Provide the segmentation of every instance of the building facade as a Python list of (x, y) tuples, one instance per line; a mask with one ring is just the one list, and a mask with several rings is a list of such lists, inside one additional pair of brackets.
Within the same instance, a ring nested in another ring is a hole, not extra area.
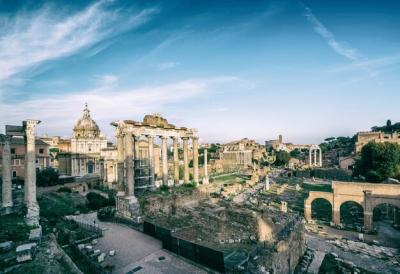
[(60, 151), (58, 154), (58, 159), (59, 171), (61, 175), (77, 176), (94, 175), (101, 175), (102, 172), (100, 164), (101, 150), (107, 148), (107, 138), (100, 134), (100, 130), (96, 122), (90, 117), (90, 111), (86, 104), (82, 116), (75, 125), (73, 131), (73, 136), (70, 140), (70, 144), (69, 151)]
[[(20, 137), (12, 137), (10, 146), (11, 150), (11, 175), (13, 179), (19, 178), (24, 180), (25, 176), (25, 166), (26, 148), (24, 139)], [(46, 143), (36, 138), (35, 143), (36, 158), (35, 160), (36, 170), (42, 170), (50, 166), (49, 145)], [(3, 149), (3, 144), (0, 143), (0, 170), (2, 171), (1, 161), (2, 157)]]
[(379, 131), (375, 132), (359, 132), (357, 135), (356, 149), (355, 147), (356, 153), (362, 152), (361, 151), (362, 147), (368, 143), (372, 141), (379, 143), (387, 142), (400, 144), (400, 133), (397, 132), (393, 133), (386, 133)]

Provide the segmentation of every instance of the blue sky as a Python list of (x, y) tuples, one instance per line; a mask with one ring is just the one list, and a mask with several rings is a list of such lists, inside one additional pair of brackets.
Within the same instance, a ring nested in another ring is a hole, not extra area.
[(188, 1), (68, 1), (22, 1), (0, 0), (0, 125), (20, 123), (22, 119), (33, 118), (43, 120), (38, 129), (39, 134), (70, 136), (75, 122), (80, 116), (86, 101), (103, 133), (112, 138), (113, 130), (109, 122), (120, 119), (141, 120), (147, 113), (160, 113), (171, 122), (177, 125), (197, 128), (203, 142), (214, 141), (223, 142), (246, 137), (262, 141), (284, 134), (284, 140), (296, 143), (317, 143), (330, 136), (350, 135), (385, 122), (388, 118), (399, 122), (398, 104), (400, 97), (400, 1), (311, 1)]

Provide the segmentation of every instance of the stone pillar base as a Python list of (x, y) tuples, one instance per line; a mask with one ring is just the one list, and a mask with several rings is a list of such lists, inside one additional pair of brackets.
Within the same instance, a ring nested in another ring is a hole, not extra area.
[(139, 203), (136, 197), (134, 196), (118, 196), (117, 194), (117, 215), (120, 217), (132, 220), (137, 223), (141, 223), (140, 207)]
[(5, 215), (6, 215), (10, 214), (14, 212), (14, 208), (12, 206), (8, 206), (6, 207), (2, 207), (0, 210), (0, 216)]
[(39, 212), (40, 210), (38, 205), (36, 204), (32, 204), (34, 205), (29, 205), (27, 209), (27, 215), (25, 216), (25, 220), (26, 224), (34, 226), (39, 226), (39, 221), (40, 217), (39, 216)]

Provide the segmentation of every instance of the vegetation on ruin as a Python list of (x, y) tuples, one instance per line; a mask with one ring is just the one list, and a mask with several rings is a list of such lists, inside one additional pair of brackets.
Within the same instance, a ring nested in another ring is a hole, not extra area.
[(314, 169), (298, 170), (294, 171), (294, 176), (298, 177), (313, 178), (313, 177), (318, 178), (330, 180), (351, 181), (352, 179), (353, 178), (349, 175), (343, 170), (336, 168), (318, 168)]
[(20, 242), (28, 239), (29, 230), (33, 228), (25, 224), (24, 218), (22, 215), (12, 214), (7, 214), (9, 215), (0, 216), (0, 242), (11, 241), (16, 242)]
[(112, 197), (107, 198), (102, 195), (95, 192), (91, 192), (86, 195), (87, 201), (87, 207), (93, 210), (97, 210), (103, 207), (111, 206), (115, 205), (115, 199)]
[(393, 178), (400, 179), (400, 145), (393, 143), (380, 143), (370, 142), (363, 147), (361, 151), (360, 157), (356, 160), (354, 172), (354, 176), (364, 176), (367, 182), (371, 182), (378, 183), (383, 181), (388, 178)]
[(78, 212), (83, 213), (90, 212), (86, 205), (86, 198), (81, 196), (80, 194), (72, 193), (60, 192), (44, 193), (38, 200), (40, 208), (40, 216), (46, 220), (49, 226), (55, 226), (57, 222), (61, 220), (64, 216), (73, 214)]

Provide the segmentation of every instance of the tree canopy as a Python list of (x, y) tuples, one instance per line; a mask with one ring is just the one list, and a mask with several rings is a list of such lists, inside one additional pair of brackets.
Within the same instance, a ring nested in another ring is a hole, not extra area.
[(360, 158), (356, 162), (354, 171), (354, 175), (357, 176), (361, 175), (365, 177), (367, 181), (372, 182), (381, 182), (388, 178), (393, 178), (400, 179), (400, 145), (393, 143), (387, 143), (389, 142), (381, 143), (370, 142), (362, 148)]
[(274, 165), (279, 166), (283, 166), (288, 164), (290, 159), (290, 154), (288, 152), (281, 150), (276, 152), (276, 162), (275, 160)]
[(380, 126), (375, 126), (370, 129), (373, 131), (381, 131), (387, 133), (392, 133), (400, 131), (400, 124), (399, 122), (392, 124), (392, 122), (389, 118), (389, 120), (387, 120), (386, 125)]

